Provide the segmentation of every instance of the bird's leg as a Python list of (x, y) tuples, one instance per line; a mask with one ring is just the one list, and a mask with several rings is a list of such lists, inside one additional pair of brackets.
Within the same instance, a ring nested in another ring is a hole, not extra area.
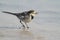
[(28, 25), (26, 24), (28, 23), (25, 23), (27, 27), (27, 29), (29, 29)]
[(21, 21), (20, 19), (20, 22), (25, 29), (25, 26)]

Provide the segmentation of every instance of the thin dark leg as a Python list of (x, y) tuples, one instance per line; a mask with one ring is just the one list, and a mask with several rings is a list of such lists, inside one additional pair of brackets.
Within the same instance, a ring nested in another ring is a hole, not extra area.
[(27, 27), (27, 29), (29, 29), (28, 25), (26, 24), (28, 23), (25, 23)]
[(25, 26), (20, 20), (20, 22), (25, 29)]

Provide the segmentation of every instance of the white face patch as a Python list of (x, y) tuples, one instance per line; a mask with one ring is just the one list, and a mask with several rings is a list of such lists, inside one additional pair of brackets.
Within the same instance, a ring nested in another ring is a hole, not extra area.
[(38, 13), (35, 11), (32, 13), (30, 14), (33, 16), (34, 16)]
[(33, 16), (35, 16), (35, 14), (30, 14)]

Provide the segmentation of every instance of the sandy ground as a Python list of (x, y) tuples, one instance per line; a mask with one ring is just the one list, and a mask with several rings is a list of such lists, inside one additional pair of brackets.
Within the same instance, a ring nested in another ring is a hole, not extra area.
[[(0, 40), (60, 40), (60, 32), (56, 30), (53, 30), (51, 29), (50, 31), (49, 30), (46, 30), (41, 28), (41, 29), (37, 27), (34, 28), (32, 27), (31, 29), (25, 30), (24, 29), (0, 29)], [(51, 30), (52, 30), (52, 31)]]
[(11, 30), (0, 30), (0, 40), (39, 40), (43, 38), (44, 37), (36, 36), (30, 31), (20, 30), (13, 30), (9, 29)]
[(44, 39), (44, 35), (43, 37), (38, 31), (38, 33), (36, 32), (31, 31), (33, 30), (28, 30), (20, 29), (22, 30), (18, 29), (0, 29), (0, 40), (43, 40)]

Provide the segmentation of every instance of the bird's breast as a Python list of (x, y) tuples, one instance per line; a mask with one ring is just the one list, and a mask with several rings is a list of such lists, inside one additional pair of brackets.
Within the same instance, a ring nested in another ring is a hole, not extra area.
[(28, 23), (32, 20), (30, 15), (26, 15), (23, 21), (27, 23)]

